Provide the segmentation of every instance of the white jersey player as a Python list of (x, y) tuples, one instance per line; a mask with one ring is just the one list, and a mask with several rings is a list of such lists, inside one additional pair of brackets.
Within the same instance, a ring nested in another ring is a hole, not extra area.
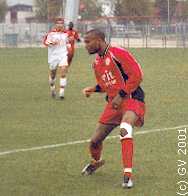
[(62, 18), (58, 18), (55, 22), (55, 26), (46, 36), (44, 40), (44, 46), (45, 44), (48, 48), (48, 60), (50, 73), (49, 76), (49, 81), (51, 93), (51, 96), (54, 97), (56, 96), (55, 82), (57, 69), (59, 66), (60, 72), (60, 83), (59, 96), (62, 100), (64, 97), (64, 90), (67, 83), (67, 79), (66, 76), (68, 69), (68, 47), (70, 47), (70, 46), (67, 33), (65, 31), (64, 25), (64, 21)]

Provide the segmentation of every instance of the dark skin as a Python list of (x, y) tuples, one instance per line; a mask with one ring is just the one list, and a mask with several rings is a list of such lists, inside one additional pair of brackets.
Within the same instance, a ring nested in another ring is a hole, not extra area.
[[(98, 37), (93, 34), (88, 34), (90, 35), (86, 35), (84, 39), (85, 44), (85, 48), (87, 49), (89, 54), (93, 54), (98, 53), (100, 55), (102, 55), (104, 52), (108, 44), (103, 40), (99, 37)], [(117, 94), (112, 101), (112, 105), (114, 109), (118, 109), (120, 106), (124, 98), (123, 98), (119, 96), (121, 95)], [(83, 92), (88, 98), (92, 92), (93, 93), (95, 91), (95, 87), (94, 87), (90, 89), (84, 89)]]
[[(108, 44), (99, 36), (98, 36), (94, 33), (89, 33), (84, 37), (85, 47), (89, 54), (94, 54), (98, 53), (100, 55), (104, 54), (104, 52)], [(111, 132), (117, 125), (109, 124), (105, 124), (99, 123), (97, 126), (96, 130), (92, 136), (90, 145), (94, 145), (94, 146), (102, 143), (103, 141)], [(137, 115), (132, 111), (126, 111), (123, 115), (121, 123), (122, 122), (126, 122), (133, 126), (134, 126), (135, 121), (138, 119)], [(122, 98), (118, 93), (113, 99), (112, 102), (112, 106), (114, 109), (118, 109), (121, 106), (123, 99), (126, 99), (126, 97)], [(86, 97), (90, 97), (95, 91), (95, 87), (85, 87), (82, 92)], [(120, 132), (121, 135), (124, 136), (128, 133), (127, 132), (125, 129), (121, 129)]]

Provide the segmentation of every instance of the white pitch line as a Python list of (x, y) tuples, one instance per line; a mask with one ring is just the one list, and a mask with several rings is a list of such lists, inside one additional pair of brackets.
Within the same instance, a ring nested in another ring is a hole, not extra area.
[[(55, 144), (40, 146), (28, 148), (15, 149), (11, 150), (5, 151), (0, 152), (0, 156), (22, 152), (35, 151), (44, 149), (48, 149), (61, 147), (66, 146), (78, 144), (88, 143), (91, 140), (89, 139), (85, 140), (75, 141), (64, 143)], [(186, 128), (188, 127), (188, 125), (181, 125), (179, 126), (171, 127), (155, 129), (145, 130), (139, 132), (139, 131), (134, 134), (135, 135), (141, 135), (151, 133), (164, 131), (171, 130)], [(118, 135), (114, 136), (110, 136), (106, 139), (109, 139), (107, 140), (117, 138), (120, 136)]]

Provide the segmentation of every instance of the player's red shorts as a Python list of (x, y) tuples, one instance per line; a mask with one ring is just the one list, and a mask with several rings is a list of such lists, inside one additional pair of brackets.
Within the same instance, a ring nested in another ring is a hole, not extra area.
[(100, 117), (99, 122), (105, 124), (109, 124), (120, 125), (123, 115), (126, 111), (131, 111), (135, 112), (138, 117), (138, 119), (135, 123), (135, 126), (143, 126), (144, 122), (145, 106), (146, 105), (142, 102), (135, 99), (129, 98), (131, 99), (128, 99), (124, 100), (120, 108), (118, 109), (116, 109), (112, 108), (112, 104), (111, 100), (106, 106), (103, 112)]

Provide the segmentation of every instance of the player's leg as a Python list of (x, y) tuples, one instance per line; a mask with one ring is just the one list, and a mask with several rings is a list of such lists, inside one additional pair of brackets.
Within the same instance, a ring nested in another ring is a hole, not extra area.
[(49, 78), (50, 92), (52, 97), (55, 98), (56, 94), (56, 86), (55, 88), (56, 74), (57, 70), (56, 66), (50, 66), (49, 73)]
[(59, 96), (62, 100), (64, 98), (64, 94), (65, 88), (67, 84), (67, 80), (68, 66), (67, 56), (63, 58), (62, 59), (59, 64), (60, 72), (60, 87), (59, 92)]
[(72, 60), (74, 56), (74, 52), (71, 51), (68, 55), (68, 64), (70, 65), (72, 62)]
[(120, 125), (120, 135), (122, 151), (122, 158), (124, 170), (124, 178), (123, 187), (131, 188), (133, 185), (132, 178), (133, 156), (133, 127), (135, 126), (139, 127), (143, 126), (144, 122), (145, 106), (144, 102), (136, 99), (128, 99), (123, 102), (122, 106), (123, 112), (124, 110)]
[(60, 66), (60, 82), (59, 97), (62, 99), (64, 99), (65, 90), (67, 83), (67, 76), (66, 78), (68, 70), (68, 66), (62, 66), (64, 65)]
[(91, 139), (89, 146), (90, 152), (92, 159), (97, 160), (95, 161), (100, 160), (101, 156), (102, 148), (102, 144), (104, 140), (111, 132), (116, 126), (117, 125), (105, 124), (99, 123), (96, 128), (96, 130), (92, 136)]
[(133, 184), (131, 177), (132, 176), (133, 158), (133, 129), (134, 125), (138, 118), (138, 117), (135, 112), (131, 111), (126, 111), (123, 116), (122, 121), (120, 125), (120, 136), (122, 151), (122, 159), (124, 171), (123, 170), (124, 176), (124, 180), (122, 186), (125, 187), (130, 188), (134, 185)]
[(103, 165), (104, 165), (104, 160), (101, 159), (102, 147), (104, 139), (107, 137), (116, 126), (117, 125), (111, 125), (99, 123), (97, 126), (96, 130), (92, 136), (91, 139), (89, 146), (89, 150), (91, 155), (91, 159), (92, 159), (90, 163), (86, 165), (82, 171), (82, 174), (85, 175), (90, 175), (97, 169)]
[(74, 46), (71, 46), (68, 50), (68, 61), (69, 67), (70, 65), (72, 62), (72, 61), (74, 54)]

